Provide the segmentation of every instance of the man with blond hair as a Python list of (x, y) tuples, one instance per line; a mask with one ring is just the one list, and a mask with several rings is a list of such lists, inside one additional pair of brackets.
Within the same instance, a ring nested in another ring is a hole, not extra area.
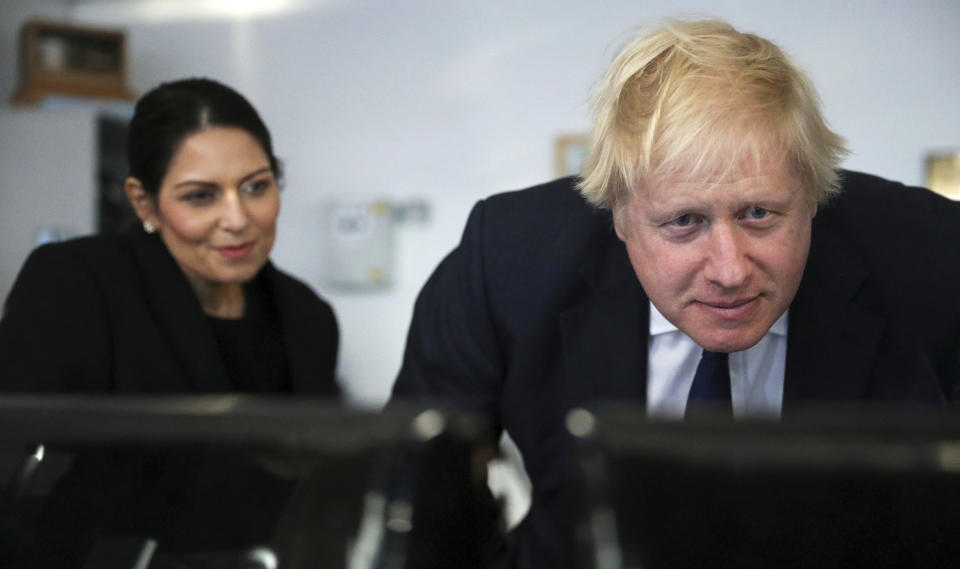
[(824, 122), (813, 86), (774, 43), (717, 21), (673, 22), (638, 37), (617, 56), (596, 89), (591, 149), (580, 176), (481, 200), (471, 212), (461, 243), (437, 268), (418, 298), (403, 364), (394, 389), (394, 399), (443, 397), (490, 415), (517, 443), (534, 487), (532, 509), (518, 531), (516, 562), (521, 567), (563, 567), (570, 563), (571, 526), (564, 499), (564, 415), (572, 407), (596, 398), (641, 401), (651, 416), (681, 418), (705, 406), (737, 416), (781, 417), (816, 402), (917, 401), (943, 404), (960, 377), (960, 206), (928, 191), (839, 169), (844, 143)]

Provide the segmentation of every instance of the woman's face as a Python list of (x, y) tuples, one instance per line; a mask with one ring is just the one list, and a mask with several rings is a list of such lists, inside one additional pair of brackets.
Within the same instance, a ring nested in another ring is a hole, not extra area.
[(188, 135), (172, 158), (155, 200), (155, 225), (161, 238), (176, 261), (189, 278), (211, 285), (244, 283), (249, 280), (265, 265), (273, 245), (280, 202), (278, 186), (267, 156), (257, 141), (242, 128), (214, 127)]

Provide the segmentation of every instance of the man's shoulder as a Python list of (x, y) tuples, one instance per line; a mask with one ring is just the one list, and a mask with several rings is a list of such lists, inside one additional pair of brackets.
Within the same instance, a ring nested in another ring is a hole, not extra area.
[(810, 254), (831, 258), (831, 270), (849, 272), (860, 265), (870, 277), (872, 283), (882, 290), (883, 302), (874, 303), (911, 307), (907, 312), (923, 313), (925, 303), (936, 301), (955, 308), (956, 287), (960, 284), (960, 249), (955, 246), (960, 240), (960, 204), (924, 188), (908, 186), (875, 176), (853, 172), (842, 172), (843, 191), (819, 210), (814, 220), (814, 244)]
[(520, 189), (498, 193), (489, 197), (487, 201), (521, 203), (528, 203), (532, 205), (541, 205), (548, 202), (553, 203), (564, 203), (568, 205), (579, 204), (583, 199), (576, 187), (577, 181), (577, 176), (567, 176)]
[(576, 188), (577, 178), (572, 175), (522, 189), (504, 192), (492, 195), (484, 200), (488, 210), (505, 213), (509, 212), (526, 213), (536, 212), (541, 213), (578, 213), (589, 216), (597, 213), (597, 209), (588, 204)]
[[(481, 201), (472, 214), (459, 249), (461, 255), (481, 255), (488, 275), (493, 275), (511, 291), (551, 291), (560, 292), (567, 289), (559, 284), (578, 282), (583, 271), (593, 274), (614, 267), (629, 266), (622, 244), (615, 234), (610, 211), (594, 207), (583, 198), (576, 188), (576, 178), (568, 177), (521, 190), (497, 194)], [(517, 272), (523, 272), (522, 287), (516, 278)]]
[(587, 202), (576, 188), (577, 178), (571, 176), (519, 190), (509, 191), (493, 195), (481, 201), (485, 228), (505, 238), (515, 237), (526, 239), (581, 238), (599, 228), (606, 229), (613, 228), (609, 211), (598, 209)]
[(960, 204), (925, 188), (909, 186), (876, 176), (857, 172), (842, 171), (842, 192), (820, 208), (814, 220), (814, 226), (843, 235), (870, 250), (891, 253), (901, 252), (909, 256), (943, 252), (948, 247), (954, 251), (960, 251), (951, 244), (960, 239)]
[(956, 220), (960, 213), (960, 203), (948, 199), (925, 188), (910, 186), (869, 174), (851, 171), (841, 171), (842, 188), (841, 193), (821, 208), (821, 213), (825, 214), (825, 218), (844, 217), (844, 221), (878, 225), (908, 223), (924, 219)]

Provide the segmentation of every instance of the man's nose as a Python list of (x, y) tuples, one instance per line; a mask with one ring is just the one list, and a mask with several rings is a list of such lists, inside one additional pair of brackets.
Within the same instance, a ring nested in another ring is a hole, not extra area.
[(708, 236), (709, 240), (706, 263), (704, 269), (704, 276), (710, 282), (724, 288), (734, 288), (742, 285), (748, 278), (750, 271), (750, 263), (746, 253), (745, 244), (745, 236), (729, 223), (716, 223), (712, 226)]
[(249, 222), (249, 217), (245, 204), (238, 191), (228, 191), (225, 198), (221, 218), (221, 226), (228, 231), (239, 232), (246, 228)]

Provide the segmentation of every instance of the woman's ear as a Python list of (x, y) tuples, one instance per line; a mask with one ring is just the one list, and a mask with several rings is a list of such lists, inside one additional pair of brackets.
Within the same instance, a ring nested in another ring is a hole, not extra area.
[(124, 191), (130, 203), (141, 222), (155, 228), (159, 228), (160, 219), (157, 213), (156, 202), (153, 196), (146, 192), (141, 183), (137, 178), (131, 177), (126, 177), (124, 184)]

